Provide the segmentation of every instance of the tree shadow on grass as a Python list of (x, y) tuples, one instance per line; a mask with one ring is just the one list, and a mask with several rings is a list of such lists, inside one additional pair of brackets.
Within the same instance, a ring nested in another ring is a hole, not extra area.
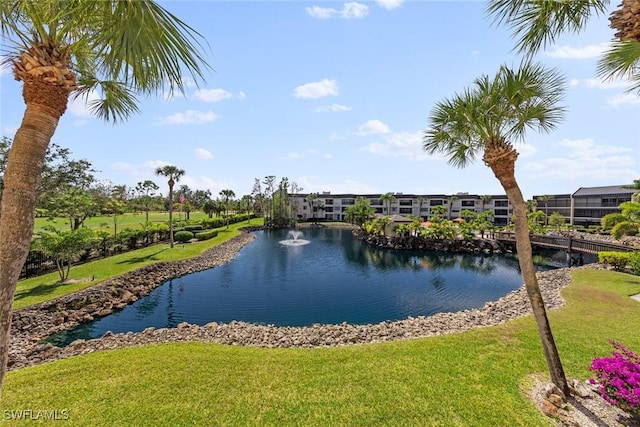
[(146, 262), (151, 261), (157, 261), (159, 260), (157, 256), (159, 254), (167, 250), (167, 248), (164, 248), (145, 256), (133, 257), (117, 262), (117, 264), (137, 264)]
[(20, 291), (16, 291), (14, 296), (14, 300), (19, 300), (25, 298), (46, 295), (51, 294), (57, 288), (65, 285), (65, 283), (55, 282), (56, 283), (45, 284), (41, 284), (31, 288)]

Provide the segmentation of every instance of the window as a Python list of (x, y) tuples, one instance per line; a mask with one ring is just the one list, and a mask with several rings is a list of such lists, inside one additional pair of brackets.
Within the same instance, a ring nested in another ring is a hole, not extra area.
[(324, 209), (325, 213), (326, 212), (332, 213), (333, 211), (333, 206), (326, 206)]
[(333, 199), (326, 199), (325, 201), (325, 205), (333, 205)]
[(345, 205), (353, 205), (355, 202), (355, 200), (353, 199), (343, 199), (342, 204)]
[(399, 201), (399, 203), (400, 206), (412, 206), (413, 202), (414, 201), (410, 199), (408, 200), (403, 200), (405, 199)]
[(399, 211), (400, 214), (411, 214), (412, 212), (412, 208), (400, 208)]
[(443, 200), (430, 200), (429, 202), (429, 206), (442, 206), (443, 204)]
[(461, 202), (461, 206), (464, 207), (475, 207), (475, 201), (473, 200), (462, 200)]
[(508, 216), (508, 210), (506, 209), (496, 209), (494, 212), (496, 216)]
[(508, 200), (497, 200), (494, 202), (494, 206), (497, 207), (508, 207)]

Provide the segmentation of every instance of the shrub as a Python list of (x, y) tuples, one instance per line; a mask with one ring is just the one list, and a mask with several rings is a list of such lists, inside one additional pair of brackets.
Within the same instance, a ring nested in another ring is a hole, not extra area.
[(184, 230), (195, 232), (197, 231), (201, 231), (205, 228), (201, 225), (186, 225), (184, 228)]
[(182, 243), (186, 243), (190, 241), (190, 240), (194, 238), (194, 234), (190, 231), (179, 231), (174, 234), (174, 239), (179, 242)]
[(631, 270), (632, 274), (636, 275), (640, 275), (640, 252), (634, 252), (630, 254), (629, 258), (629, 262), (628, 264)]
[(219, 231), (215, 230), (208, 230), (210, 231), (206, 231), (200, 232), (195, 234), (195, 238), (199, 240), (199, 241), (208, 240), (217, 236)]
[(621, 270), (625, 268), (629, 262), (629, 259), (631, 254), (626, 252), (603, 251), (598, 253), (598, 259), (600, 263), (610, 265), (617, 270)]
[(602, 397), (609, 403), (631, 413), (635, 416), (640, 416), (640, 356), (628, 349), (618, 342), (610, 341), (614, 348), (611, 357), (593, 359), (590, 369), (595, 372), (595, 379), (589, 379), (592, 384), (599, 384), (599, 390)]

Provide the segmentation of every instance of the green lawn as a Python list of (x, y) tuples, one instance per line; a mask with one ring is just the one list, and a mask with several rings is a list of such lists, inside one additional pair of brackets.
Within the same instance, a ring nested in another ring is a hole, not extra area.
[[(146, 216), (144, 212), (139, 212), (135, 214), (131, 213), (116, 216), (117, 231), (121, 231), (127, 228), (134, 229), (142, 229), (146, 220)], [(84, 222), (84, 226), (93, 229), (103, 229), (110, 232), (114, 231), (114, 216), (100, 216), (87, 218)], [(65, 230), (70, 229), (69, 220), (65, 218), (58, 218), (51, 220), (47, 218), (35, 218), (34, 232), (37, 232), (45, 226), (53, 226), (58, 229)], [(168, 212), (149, 212), (149, 221), (153, 223), (168, 223), (169, 217)], [(190, 221), (198, 221), (208, 217), (203, 211), (195, 211), (190, 213)], [(174, 220), (186, 220), (186, 214), (175, 211), (173, 215)]]
[[(207, 249), (239, 235), (239, 229), (248, 225), (246, 221), (235, 224), (231, 224), (228, 230), (224, 227), (219, 228), (219, 235), (212, 239), (200, 242), (184, 244), (175, 243), (173, 250), (166, 244), (159, 244), (79, 265), (71, 268), (70, 275), (71, 283), (62, 284), (58, 283), (60, 275), (56, 272), (23, 280), (18, 282), (15, 294), (13, 307), (17, 309), (65, 295), (87, 288), (108, 279), (155, 262), (180, 260), (197, 256)], [(260, 225), (264, 222), (262, 218), (255, 218), (250, 221), (249, 225)]]
[[(531, 382), (531, 375), (546, 372), (546, 365), (533, 319), (529, 316), (498, 326), (439, 337), (337, 348), (300, 349), (259, 349), (197, 343), (168, 344), (99, 352), (11, 372), (7, 376), (2, 395), (2, 410), (68, 410), (68, 424), (83, 426), (125, 425), (148, 426), (216, 425), (319, 426), (537, 426), (551, 425), (524, 396), (523, 391)], [(640, 277), (599, 270), (575, 270), (571, 287), (565, 289), (566, 306), (548, 313), (567, 376), (587, 379), (592, 358), (611, 354), (607, 339), (616, 339), (635, 351), (640, 351), (640, 304), (628, 296), (640, 292)]]

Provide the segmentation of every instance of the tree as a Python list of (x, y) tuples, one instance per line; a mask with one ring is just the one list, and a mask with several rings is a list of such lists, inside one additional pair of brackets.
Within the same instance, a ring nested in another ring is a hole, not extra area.
[(17, 280), (29, 250), (33, 229), (36, 194), (47, 148), (72, 94), (88, 99), (90, 94), (97, 93), (103, 98), (90, 101), (92, 112), (102, 119), (116, 123), (126, 119), (137, 110), (136, 94), (148, 95), (179, 90), (184, 93), (185, 71), (197, 82), (203, 79), (203, 69), (208, 67), (199, 51), (201, 37), (195, 30), (151, 0), (127, 1), (105, 1), (81, 0), (70, 2), (55, 0), (3, 0), (0, 4), (0, 30), (2, 34), (3, 54), (12, 67), (15, 79), (23, 83), (23, 97), (26, 107), (23, 120), (13, 139), (3, 179), (4, 185), (0, 219), (0, 324), (0, 388), (3, 381), (7, 363), (12, 304)]
[(370, 205), (370, 201), (365, 197), (360, 196), (356, 198), (355, 203), (352, 205), (347, 207), (345, 211), (345, 218), (349, 221), (361, 226), (368, 221), (373, 217), (375, 213), (375, 209)]
[(606, 229), (611, 229), (611, 234), (615, 239), (619, 239), (624, 236), (634, 236), (640, 234), (640, 203), (634, 202), (625, 202), (619, 205), (620, 212), (606, 215), (601, 219), (601, 225)]
[(422, 207), (424, 203), (427, 199), (423, 196), (418, 196), (417, 199), (418, 204), (419, 208), (418, 215), (422, 220)]
[(487, 203), (487, 202), (491, 201), (492, 197), (489, 195), (482, 195), (481, 194), (480, 199), (482, 202), (482, 212), (486, 211), (485, 210), (485, 207)]
[(306, 199), (309, 206), (309, 207), (310, 212), (313, 212), (313, 216), (312, 214), (314, 224), (316, 222), (317, 202), (318, 197), (317, 193), (310, 193), (307, 197)]
[(35, 246), (54, 259), (60, 278), (60, 282), (67, 280), (70, 272), (71, 263), (76, 260), (88, 246), (94, 234), (91, 230), (84, 228), (62, 231), (56, 229), (52, 227), (45, 227), (39, 234), (39, 238), (36, 242)]
[(558, 212), (553, 212), (548, 218), (548, 224), (552, 226), (557, 228), (558, 232), (560, 229), (565, 223), (565, 219), (563, 215)]
[(57, 195), (50, 200), (48, 207), (48, 211), (51, 218), (60, 217), (65, 217), (69, 219), (70, 230), (76, 230), (83, 226), (85, 220), (89, 217), (95, 216), (98, 212), (98, 206), (95, 200), (87, 191), (76, 189), (72, 189)]
[(229, 226), (229, 204), (231, 200), (235, 197), (235, 193), (233, 190), (227, 189), (222, 189), (219, 194), (223, 197), (225, 207), (226, 227), (228, 230)]
[(539, 203), (543, 203), (544, 205), (545, 211), (544, 209), (545, 217), (545, 225), (548, 225), (549, 218), (548, 213), (548, 202), (553, 199), (553, 196), (549, 195), (542, 195), (537, 197), (537, 202)]
[(633, 184), (629, 185), (623, 186), (623, 188), (632, 189), (636, 190), (632, 195), (631, 201), (635, 202), (640, 203), (640, 179), (636, 179), (638, 180), (633, 180)]
[[(565, 32), (578, 33), (584, 30), (591, 17), (605, 14), (610, 0), (543, 1), (511, 0), (489, 0), (486, 12), (494, 16), (494, 21), (499, 24), (504, 24), (510, 27), (516, 40), (516, 50), (531, 56), (541, 49), (553, 43)], [(637, 0), (622, 0), (618, 10), (613, 11), (609, 18), (611, 28), (616, 29), (615, 40), (604, 53), (597, 66), (597, 73), (601, 78), (608, 79), (621, 77), (629, 79), (631, 83), (629, 91), (640, 91), (640, 7)]]
[(151, 202), (152, 197), (159, 188), (157, 184), (150, 180), (145, 180), (145, 181), (137, 183), (135, 190), (139, 194), (145, 209), (146, 216), (145, 221), (145, 230), (148, 230), (149, 220), (149, 206)]
[(173, 223), (173, 196), (174, 186), (177, 181), (185, 174), (185, 171), (175, 166), (167, 165), (163, 167), (158, 167), (155, 171), (156, 175), (167, 177), (168, 179), (169, 195), (168, 193), (169, 208), (170, 248), (174, 248)]
[(390, 215), (390, 204), (395, 202), (396, 198), (393, 193), (389, 192), (386, 193), (382, 195), (381, 194), (380, 200), (382, 200), (385, 204), (387, 209), (387, 215)]
[(492, 171), (501, 184), (514, 208), (516, 243), (519, 263), (538, 329), (552, 381), (565, 393), (569, 392), (565, 375), (552, 334), (541, 292), (537, 281), (527, 223), (527, 206), (515, 176), (515, 164), (518, 154), (511, 142), (524, 139), (526, 128), (534, 128), (541, 132), (549, 132), (560, 122), (564, 114), (564, 107), (559, 105), (564, 93), (565, 79), (556, 71), (525, 61), (516, 71), (502, 65), (493, 78), (484, 75), (476, 79), (471, 87), (449, 99), (437, 103), (429, 119), (429, 128), (424, 132), (423, 149), (429, 153), (442, 153), (449, 157), (449, 163), (456, 167), (464, 167), (481, 154), (483, 161)]

